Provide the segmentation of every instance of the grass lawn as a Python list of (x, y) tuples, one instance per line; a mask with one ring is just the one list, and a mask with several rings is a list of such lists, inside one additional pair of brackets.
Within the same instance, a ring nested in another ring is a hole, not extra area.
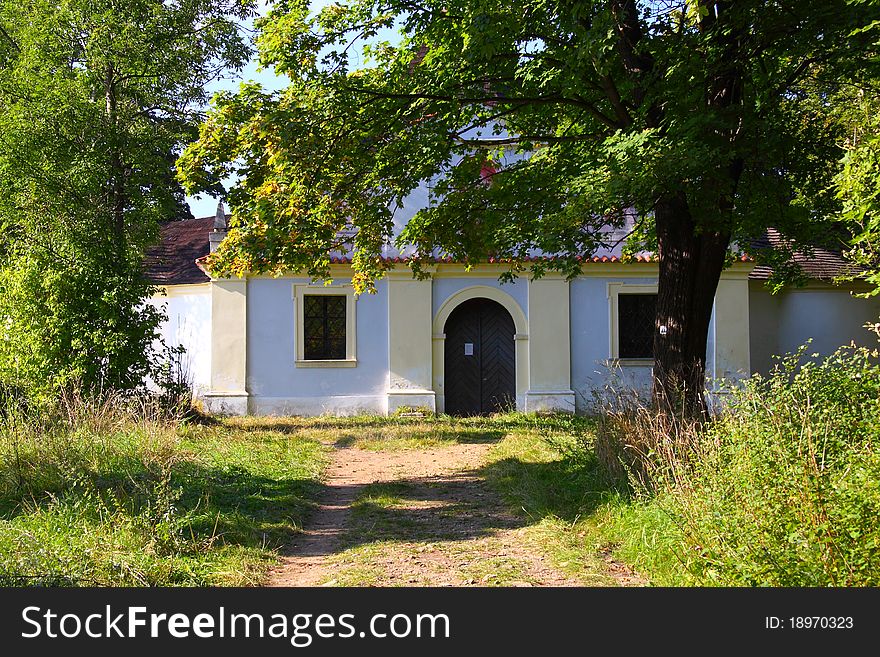
[(90, 422), (40, 431), (5, 425), (0, 431), (0, 581), (4, 584), (91, 585), (252, 585), (261, 583), (276, 558), (276, 551), (308, 517), (326, 461), (326, 449), (316, 438), (227, 421), (210, 426), (175, 427), (161, 423), (123, 420), (106, 426), (89, 426)]
[[(336, 578), (340, 584), (362, 585), (379, 583), (384, 573), (373, 564), (378, 554), (393, 554), (401, 559), (443, 545), (443, 558), (477, 582), (503, 585), (530, 579), (515, 559), (493, 554), (530, 550), (544, 555), (556, 568), (588, 585), (614, 584), (604, 561), (609, 544), (600, 521), (621, 498), (603, 485), (589, 447), (594, 423), (588, 418), (508, 414), (485, 418), (382, 418), (236, 418), (209, 425), (174, 426), (141, 421), (93, 422), (40, 431), (11, 426), (0, 427), (0, 581), (5, 584), (120, 585), (259, 585), (277, 559), (277, 550), (308, 520), (332, 446), (373, 452), (440, 451), (455, 445), (485, 445), (473, 476), (504, 506), (507, 520), (499, 521), (464, 489), (435, 508), (418, 508), (434, 495), (424, 484), (405, 481), (364, 486), (352, 508), (347, 549), (329, 557), (339, 566)], [(478, 527), (482, 543), (459, 540), (449, 532), (461, 531), (461, 526)], [(492, 537), (510, 529), (502, 544)]]

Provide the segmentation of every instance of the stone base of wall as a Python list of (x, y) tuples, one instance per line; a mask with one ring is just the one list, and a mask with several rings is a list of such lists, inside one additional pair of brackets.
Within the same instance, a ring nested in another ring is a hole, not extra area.
[(432, 413), (436, 412), (436, 397), (434, 391), (430, 390), (408, 389), (389, 389), (387, 392), (387, 414), (390, 415), (401, 409), (425, 409)]
[(243, 416), (249, 414), (249, 396), (247, 392), (215, 392), (207, 391), (200, 397), (209, 413), (219, 415)]
[[(363, 414), (390, 415), (403, 408), (424, 409), (432, 413), (438, 411), (436, 394), (429, 390), (389, 390), (385, 395), (365, 395), (310, 397), (287, 397), (281, 398), (254, 396), (245, 393), (207, 392), (200, 397), (209, 413), (220, 415), (242, 416), (247, 415), (284, 415), (315, 416), (321, 415), (350, 416)], [(575, 391), (530, 391), (525, 394), (524, 404), (518, 404), (520, 410), (527, 412), (552, 412), (575, 413)]]
[(250, 398), (250, 413), (254, 415), (298, 416), (317, 416), (321, 415), (348, 416), (365, 414), (378, 415), (385, 415), (387, 411), (387, 400), (385, 395), (355, 395), (349, 396), (302, 397), (279, 398), (254, 396)]
[(565, 390), (563, 391), (527, 391), (525, 398), (525, 412), (529, 413), (542, 412), (548, 412), (575, 413), (575, 393), (571, 390)]

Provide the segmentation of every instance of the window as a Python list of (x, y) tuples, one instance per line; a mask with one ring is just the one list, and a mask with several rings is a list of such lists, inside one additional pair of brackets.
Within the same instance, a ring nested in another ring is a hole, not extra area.
[(633, 284), (618, 282), (608, 283), (608, 291), (610, 318), (610, 358), (624, 365), (649, 366), (653, 357), (653, 343), (657, 294), (657, 284)]
[(655, 324), (656, 300), (657, 294), (623, 294), (618, 295), (618, 320), (619, 344), (618, 358), (651, 358), (653, 354), (653, 340)]
[(355, 343), (355, 302), (352, 286), (336, 286), (326, 287), (314, 285), (295, 285), (293, 290), (296, 308), (296, 367), (356, 367)]
[(304, 295), (304, 360), (335, 360), (344, 359), (346, 355), (346, 298), (341, 296)]

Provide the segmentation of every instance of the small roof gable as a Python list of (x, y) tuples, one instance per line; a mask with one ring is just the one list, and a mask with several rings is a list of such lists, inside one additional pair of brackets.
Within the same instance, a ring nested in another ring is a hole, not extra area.
[(214, 216), (210, 217), (168, 222), (161, 226), (159, 243), (148, 251), (145, 258), (145, 268), (148, 279), (151, 283), (162, 286), (171, 285), (194, 284), (207, 282), (211, 279), (198, 267), (196, 260), (209, 254), (209, 234), (214, 226)]

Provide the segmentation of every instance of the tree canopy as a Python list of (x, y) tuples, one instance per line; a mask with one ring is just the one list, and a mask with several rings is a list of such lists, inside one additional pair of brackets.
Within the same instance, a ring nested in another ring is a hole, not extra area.
[[(420, 183), (430, 186), (430, 202), (407, 225), (397, 241), (412, 248), (411, 265), (418, 274), (437, 252), (469, 264), (492, 257), (509, 263), (509, 273), (552, 268), (574, 276), (580, 269), (579, 259), (607, 240), (607, 226), (621, 223), (628, 207), (639, 217), (629, 247), (654, 249), (661, 258), (657, 324), (669, 330), (655, 335), (655, 372), (667, 392), (683, 385), (702, 390), (706, 337), (716, 284), (733, 248), (746, 246), (772, 225), (796, 245), (821, 239), (839, 203), (829, 185), (841, 155), (842, 134), (833, 99), (844, 86), (861, 85), (878, 55), (867, 26), (878, 19), (877, 3), (849, 0), (779, 2), (764, 0), (598, 0), (573, 2), (540, 0), (358, 0), (310, 13), (307, 0), (280, 0), (259, 24), (259, 60), (291, 78), (288, 89), (268, 94), (255, 84), (218, 97), (198, 138), (180, 160), (183, 181), (192, 190), (207, 189), (234, 172), (239, 179), (229, 192), (234, 230), (210, 263), (219, 274), (304, 270), (317, 277), (328, 276), (329, 252), (352, 240), (355, 286), (364, 291), (389, 265), (381, 256), (383, 244), (393, 237), (393, 213)], [(767, 252), (783, 276), (785, 254)], [(536, 249), (554, 258), (525, 262)], [(399, 32), (396, 42), (380, 40), (387, 29)], [(691, 395), (694, 407), (701, 407), (701, 392)]]
[(57, 2), (0, 0), (0, 254), (0, 383), (46, 391), (77, 381), (87, 387), (128, 388), (142, 384), (159, 314), (142, 302), (152, 291), (142, 272), (144, 249), (156, 238), (159, 221), (190, 216), (173, 167), (183, 145), (194, 138), (206, 97), (205, 84), (225, 69), (241, 67), (250, 54), (236, 20), (250, 12), (249, 0), (134, 0), (112, 4), (75, 0)]
[(847, 254), (860, 268), (858, 276), (871, 286), (869, 296), (880, 294), (880, 85), (872, 90), (864, 91), (852, 99), (848, 134), (845, 142), (846, 152), (841, 169), (835, 179), (835, 188), (842, 203), (842, 217), (851, 231), (852, 237)]

